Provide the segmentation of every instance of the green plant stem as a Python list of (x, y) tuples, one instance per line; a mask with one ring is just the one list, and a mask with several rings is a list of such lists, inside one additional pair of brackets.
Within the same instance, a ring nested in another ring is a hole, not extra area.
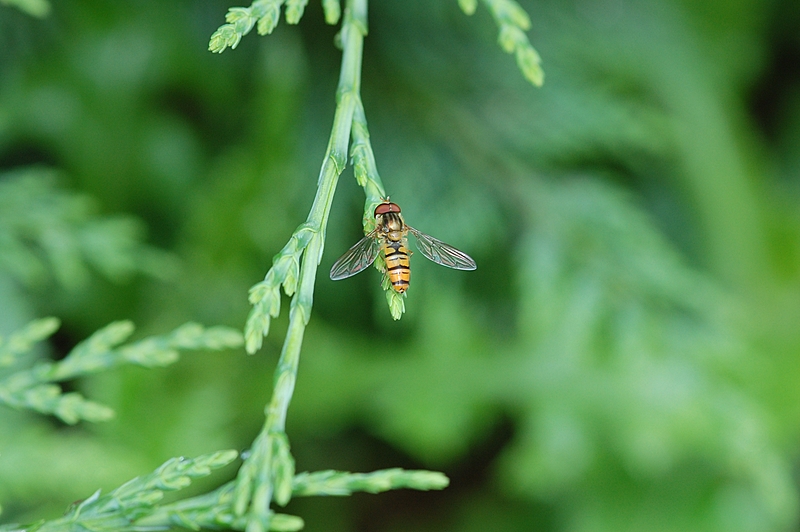
[(374, 228), (375, 220), (373, 215), (374, 209), (386, 196), (382, 181), (377, 170), (377, 166), (369, 137), (366, 116), (360, 96), (357, 100), (353, 118), (352, 135), (352, 154), (354, 165), (354, 172), (358, 183), (364, 190), (366, 196), (364, 218), (365, 232)]
[[(314, 232), (305, 250), (297, 292), (291, 303), (289, 327), (275, 374), (273, 397), (266, 410), (265, 432), (283, 432), (289, 404), (293, 393), (302, 342), (305, 328), (310, 318), (317, 269), (322, 257), (327, 223), (338, 178), (346, 164), (351, 127), (360, 89), (360, 77), (364, 37), (366, 33), (366, 0), (350, 0), (347, 5), (342, 29), (343, 59), (337, 94), (337, 104), (332, 131), (319, 179), (317, 193), (307, 223)], [(358, 13), (364, 18), (355, 18)]]
[(294, 472), (284, 432), (287, 412), (294, 390), (304, 332), (311, 315), (316, 274), (323, 252), (327, 223), (338, 178), (347, 164), (349, 143), (354, 114), (359, 97), (364, 38), (367, 32), (367, 0), (348, 0), (340, 34), (343, 52), (341, 71), (336, 96), (337, 104), (330, 138), (319, 176), (317, 192), (310, 212), (304, 226), (312, 232), (303, 254), (297, 288), (291, 303), (288, 329), (274, 378), (273, 396), (266, 408), (265, 424), (255, 442), (250, 456), (240, 470), (237, 482), (234, 506), (236, 514), (247, 512), (247, 531), (254, 532), (269, 529), (269, 504), (273, 499), (284, 505), (291, 495), (291, 480)]

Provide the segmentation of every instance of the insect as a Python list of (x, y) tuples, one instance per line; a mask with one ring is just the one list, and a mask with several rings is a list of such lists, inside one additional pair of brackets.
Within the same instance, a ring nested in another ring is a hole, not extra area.
[(416, 238), (417, 246), (422, 255), (435, 263), (458, 270), (475, 270), (477, 266), (474, 260), (465, 253), (406, 224), (402, 216), (400, 207), (386, 198), (376, 208), (374, 212), (376, 228), (355, 244), (334, 263), (330, 272), (330, 279), (337, 280), (347, 278), (361, 272), (373, 263), (382, 251), (386, 266), (386, 273), (393, 289), (402, 295), (408, 288), (410, 279), (410, 265), (409, 258), (412, 253), (408, 248), (407, 234), (411, 232)]

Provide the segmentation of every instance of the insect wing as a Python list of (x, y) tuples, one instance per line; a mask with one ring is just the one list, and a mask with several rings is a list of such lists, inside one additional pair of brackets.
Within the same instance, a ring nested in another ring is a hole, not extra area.
[(340, 280), (354, 275), (364, 270), (374, 262), (380, 251), (380, 243), (376, 236), (377, 232), (373, 231), (360, 240), (339, 258), (333, 265), (330, 272), (330, 278), (333, 280)]
[(406, 227), (416, 238), (417, 242), (417, 246), (422, 255), (435, 263), (451, 268), (461, 270), (475, 270), (477, 266), (474, 260), (465, 253), (439, 240), (406, 225)]

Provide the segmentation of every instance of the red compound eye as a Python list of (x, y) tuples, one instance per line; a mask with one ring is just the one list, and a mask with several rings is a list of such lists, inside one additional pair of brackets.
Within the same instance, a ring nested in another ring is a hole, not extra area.
[(383, 215), (389, 213), (400, 213), (401, 211), (400, 207), (396, 203), (386, 202), (377, 206), (374, 213), (376, 217), (378, 215)]

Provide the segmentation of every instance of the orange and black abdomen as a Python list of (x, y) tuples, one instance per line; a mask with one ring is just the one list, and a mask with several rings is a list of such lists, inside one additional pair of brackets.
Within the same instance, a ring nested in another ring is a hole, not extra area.
[(407, 290), (410, 280), (410, 274), (409, 251), (406, 245), (405, 238), (399, 241), (386, 240), (383, 246), (383, 250), (387, 273), (389, 279), (393, 289), (397, 292), (402, 294)]

